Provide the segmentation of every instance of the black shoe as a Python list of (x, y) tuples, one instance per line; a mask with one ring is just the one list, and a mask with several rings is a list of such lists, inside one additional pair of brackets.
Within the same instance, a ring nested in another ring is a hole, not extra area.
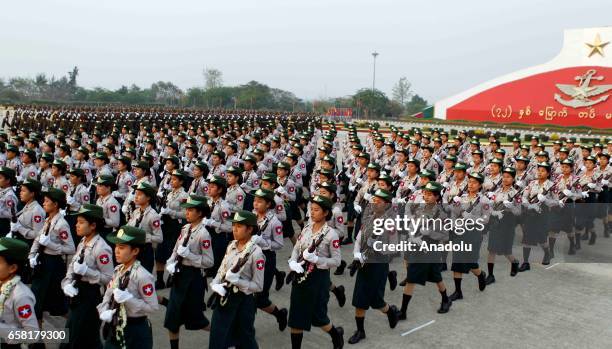
[[(332, 339), (333, 347), (335, 349), (342, 349), (344, 344), (344, 340), (343, 335), (344, 335), (344, 331), (342, 327), (337, 327), (336, 329), (338, 333), (338, 339), (336, 340)], [(365, 337), (365, 332), (364, 334), (364, 339)]]
[(394, 305), (390, 305), (386, 314), (388, 319), (389, 325), (391, 329), (395, 328), (399, 320), (398, 315), (398, 310), (396, 306)]
[[(436, 311), (440, 314), (448, 313), (452, 304), (452, 302), (449, 298), (449, 301), (445, 302), (441, 302), (440, 308)], [(457, 298), (460, 299), (462, 299), (462, 295), (461, 298)]]
[(341, 260), (341, 262), (339, 266), (334, 273), (334, 275), (343, 275), (345, 269), (347, 265), (347, 263), (343, 260)]
[(572, 244), (571, 244), (568, 251), (568, 255), (574, 255), (576, 254), (576, 250), (574, 245)]
[(575, 250), (580, 250), (581, 248), (581, 239), (579, 234), (576, 234)]
[(278, 314), (277, 319), (279, 330), (280, 332), (284, 331), (287, 326), (288, 320), (288, 313), (287, 309), (283, 308), (279, 310), (279, 316)]
[(340, 285), (340, 286), (335, 287), (332, 291), (336, 297), (338, 302), (339, 307), (343, 307), (345, 305), (346, 299), (345, 290), (344, 286)]
[(596, 233), (594, 232), (595, 231), (591, 232), (590, 238), (588, 244), (590, 245), (594, 245), (596, 241), (596, 237), (597, 237)]
[(402, 280), (399, 284), (399, 286), (404, 287), (408, 282), (408, 278), (406, 278)]
[(276, 271), (275, 276), (276, 282), (275, 286), (275, 290), (278, 291), (282, 288), (286, 274), (285, 272), (281, 271)]
[(449, 296), (449, 300), (452, 301), (460, 300), (464, 298), (463, 297), (462, 292), (459, 292), (455, 291), (454, 293)]
[(353, 242), (352, 238), (348, 238), (348, 237), (344, 239), (341, 243), (341, 245), (348, 245), (353, 243)]
[(550, 251), (550, 259), (554, 259), (555, 258), (554, 249), (551, 248)]
[(348, 343), (351, 344), (355, 344), (366, 338), (365, 332), (361, 331), (357, 331), (349, 338)]
[(510, 276), (513, 277), (517, 275), (519, 267), (519, 263), (517, 262), (512, 262), (511, 265), (511, 271)]
[(486, 272), (482, 271), (481, 272), (478, 276), (478, 287), (480, 291), (484, 291), (486, 287), (486, 279), (487, 275)]
[(523, 262), (517, 271), (522, 272), (530, 270), (530, 264), (527, 262)]
[(397, 272), (395, 271), (390, 271), (389, 273), (388, 271), (387, 277), (389, 282), (390, 290), (392, 291), (396, 289), (397, 285)]
[(583, 233), (585, 234), (581, 234), (581, 240), (588, 240), (589, 238), (588, 232)]
[(610, 233), (612, 230), (612, 223), (609, 223), (604, 226), (603, 238), (608, 238), (610, 237)]
[(495, 277), (492, 275), (488, 275), (485, 280), (485, 284), (488, 285), (493, 284), (491, 283), (495, 283)]
[(166, 288), (166, 285), (164, 281), (162, 280), (157, 280), (155, 283), (155, 289), (157, 290), (161, 290)]
[(547, 252), (545, 252), (544, 255), (542, 262), (542, 265), (549, 265), (550, 263), (550, 254)]
[(398, 320), (401, 321), (405, 320), (407, 319), (407, 315), (406, 312), (404, 312), (398, 311)]

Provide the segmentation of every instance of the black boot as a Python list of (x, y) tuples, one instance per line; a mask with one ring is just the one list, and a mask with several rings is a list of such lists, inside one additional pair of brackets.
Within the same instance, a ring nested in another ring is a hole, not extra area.
[(478, 276), (477, 275), (479, 288), (480, 291), (484, 291), (486, 287), (486, 279), (487, 275), (486, 272), (482, 271), (481, 272)]
[(511, 263), (511, 271), (510, 276), (513, 277), (517, 275), (519, 267), (519, 262), (517, 261), (515, 261)]
[(339, 306), (339, 307), (343, 307), (345, 305), (346, 299), (345, 290), (344, 286), (340, 285), (341, 286), (336, 286), (333, 290), (332, 288), (332, 293), (336, 296)]
[(344, 260), (343, 261), (342, 259), (340, 264), (334, 273), (334, 275), (343, 275), (345, 269), (347, 264)]
[(549, 265), (550, 263), (551, 256), (550, 255), (550, 249), (548, 248), (543, 248), (544, 252), (544, 256), (542, 261), (542, 265)]
[[(449, 310), (452, 304), (452, 302), (450, 299), (447, 301), (442, 301), (440, 307), (437, 311), (440, 314), (448, 313)], [(462, 297), (458, 299), (462, 299)], [(452, 299), (452, 294), (451, 297)]]
[(555, 258), (554, 249), (555, 244), (556, 242), (556, 238), (550, 237), (548, 239), (549, 244), (550, 258), (551, 259)]
[(399, 281), (399, 286), (403, 287), (408, 283), (408, 279), (407, 277), (404, 279), (400, 282)]
[(461, 291), (455, 291), (454, 293), (449, 296), (450, 301), (454, 301), (463, 299), (463, 296)]
[(276, 279), (275, 290), (278, 291), (283, 287), (281, 286), (283, 286), (286, 273), (282, 271), (278, 271), (278, 269), (275, 273), (275, 281)]
[(597, 235), (596, 235), (595, 231), (591, 231), (589, 240), (588, 244), (590, 245), (594, 245), (595, 244)]
[(484, 284), (489, 285), (495, 282), (495, 278), (494, 275), (490, 274), (486, 277), (485, 282), (486, 283)]
[(581, 235), (580, 233), (576, 233), (575, 236), (575, 250), (580, 250), (581, 248)]
[(586, 229), (584, 234), (582, 234), (581, 239), (586, 241), (587, 240), (589, 239), (589, 234), (588, 229), (587, 231)]
[(396, 289), (397, 285), (397, 272), (395, 271), (390, 271), (389, 273), (388, 271), (387, 277), (389, 282), (390, 290), (392, 291)]
[(530, 264), (527, 262), (523, 262), (517, 271), (522, 272), (530, 270)]
[(278, 325), (279, 331), (284, 331), (287, 326), (288, 320), (288, 313), (287, 309), (283, 308), (279, 310), (278, 308), (277, 308), (275, 313), (273, 313), (276, 318)]
[(569, 237), (570, 247), (569, 245), (568, 255), (574, 255), (576, 254), (575, 243), (575, 237)]
[(390, 305), (386, 314), (387, 316), (389, 325), (391, 329), (395, 328), (397, 324), (399, 319), (398, 316), (398, 310), (396, 306), (394, 305)]
[(332, 338), (333, 348), (336, 349), (342, 349), (344, 344), (344, 339), (343, 337), (344, 331), (342, 327), (333, 327), (330, 331), (330, 332), (334, 331), (334, 333), (330, 333), (330, 334)]
[(366, 338), (365, 332), (364, 331), (360, 331), (358, 330), (349, 338), (348, 343), (351, 344), (355, 344)]
[(604, 224), (604, 229), (603, 236), (604, 238), (608, 238), (610, 237), (610, 233), (612, 230), (612, 222), (608, 222), (607, 224)]

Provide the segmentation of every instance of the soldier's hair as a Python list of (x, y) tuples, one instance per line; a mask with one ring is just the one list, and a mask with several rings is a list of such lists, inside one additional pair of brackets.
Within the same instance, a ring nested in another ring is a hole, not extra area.
[(5, 261), (6, 261), (7, 265), (16, 265), (18, 269), (17, 270), (16, 275), (18, 275), (22, 277), (26, 274), (25, 271), (26, 262), (18, 260), (11, 256), (3, 255), (5, 254), (0, 254), (0, 256), (4, 257)]

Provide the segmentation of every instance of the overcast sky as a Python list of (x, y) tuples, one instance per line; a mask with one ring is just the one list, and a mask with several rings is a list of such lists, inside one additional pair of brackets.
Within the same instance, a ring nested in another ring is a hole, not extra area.
[(204, 66), (222, 70), (225, 85), (236, 85), (256, 80), (274, 87), (292, 91), (299, 97), (307, 99), (350, 95), (360, 88), (372, 86), (372, 52), (377, 50), (376, 86), (391, 96), (391, 88), (401, 76), (406, 76), (416, 92), (433, 102), (499, 75), (547, 61), (560, 51), (564, 29), (603, 26), (611, 23), (612, 4), (609, 0), (452, 1), (369, 0), (299, 0), (158, 1), (154, 0), (54, 1), (3, 1), (0, 37), (0, 77), (31, 76), (41, 72), (57, 76), (65, 75), (75, 64), (80, 69), (78, 84), (87, 87), (99, 86), (112, 89), (134, 83), (143, 87), (160, 80), (173, 82), (184, 89), (203, 85), (202, 70)]

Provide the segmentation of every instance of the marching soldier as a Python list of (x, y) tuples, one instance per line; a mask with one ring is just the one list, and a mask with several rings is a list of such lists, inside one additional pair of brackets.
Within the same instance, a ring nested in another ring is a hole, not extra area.
[(90, 204), (90, 194), (89, 189), (85, 186), (86, 176), (83, 169), (76, 168), (69, 170), (69, 182), (71, 186), (67, 195), (66, 202), (67, 200), (67, 214), (66, 220), (69, 224), (74, 241), (77, 242), (81, 240), (76, 233), (75, 225), (76, 223), (76, 217), (69, 214), (79, 211), (81, 206), (86, 203)]
[(203, 275), (204, 270), (213, 266), (214, 262), (211, 244), (211, 236), (202, 222), (205, 217), (210, 215), (210, 209), (206, 202), (206, 197), (191, 195), (186, 201), (179, 205), (184, 209), (187, 222), (183, 227), (170, 256), (166, 263), (166, 268), (172, 281), (169, 299), (162, 299), (162, 304), (167, 306), (164, 323), (164, 327), (168, 329), (171, 349), (179, 349), (179, 332), (182, 324), (188, 330), (210, 330), (210, 323), (204, 314), (203, 301), (205, 294), (205, 279)]
[(201, 161), (196, 161), (192, 169), (193, 179), (187, 192), (188, 196), (189, 195), (205, 196), (206, 180), (208, 173), (208, 166), (205, 162)]
[(2, 348), (21, 348), (20, 340), (11, 340), (9, 334), (19, 330), (36, 331), (40, 329), (34, 310), (36, 299), (29, 287), (22, 282), (28, 257), (29, 246), (24, 242), (17, 239), (2, 237), (0, 240), (0, 268), (3, 272), (0, 281), (2, 285), (2, 298), (0, 302), (0, 320), (2, 324), (0, 328), (0, 335), (3, 339)]
[(166, 261), (170, 256), (180, 233), (183, 221), (185, 217), (185, 211), (180, 205), (187, 201), (188, 196), (183, 187), (184, 180), (188, 175), (182, 170), (174, 170), (170, 177), (170, 190), (159, 212), (162, 218), (162, 230), (164, 238), (157, 247), (155, 255), (157, 275), (156, 287), (158, 290), (165, 288), (163, 278)]
[(16, 172), (12, 168), (6, 167), (1, 167), (0, 170), (0, 235), (5, 236), (11, 229), (11, 222), (14, 216), (16, 216), (18, 200), (13, 190), (13, 185), (17, 184), (15, 179)]
[(121, 205), (124, 202), (130, 190), (132, 185), (135, 181), (135, 177), (131, 172), (132, 170), (131, 159), (127, 157), (122, 156), (117, 159), (117, 173), (115, 190), (113, 191), (113, 195)]
[(223, 258), (223, 254), (232, 238), (231, 234), (232, 230), (231, 226), (230, 215), (231, 211), (228, 204), (224, 199), (226, 192), (227, 183), (225, 179), (217, 175), (213, 175), (208, 184), (208, 204), (211, 209), (211, 216), (203, 221), (203, 223), (211, 233), (213, 251), (215, 263), (210, 272), (216, 273)]
[(35, 313), (42, 329), (43, 311), (48, 310), (51, 316), (64, 316), (67, 312), (67, 306), (61, 284), (66, 272), (66, 266), (63, 256), (75, 254), (75, 247), (69, 227), (60, 210), (65, 208), (66, 202), (66, 196), (64, 192), (56, 188), (52, 188), (43, 193), (44, 198), (43, 207), (47, 215), (43, 228), (33, 242), (29, 255), (29, 265), (33, 269), (32, 282), (32, 291), (36, 297)]
[(104, 225), (103, 211), (102, 207), (86, 203), (79, 207), (78, 211), (72, 214), (76, 217), (76, 233), (81, 240), (76, 249), (75, 254), (68, 265), (67, 273), (61, 283), (64, 294), (70, 298), (70, 309), (66, 325), (69, 330), (69, 342), (60, 346), (64, 348), (101, 348), (101, 342), (99, 333), (100, 321), (97, 311), (96, 306), (102, 302), (102, 296), (100, 289), (108, 284), (113, 274), (112, 251), (110, 247), (97, 232), (97, 228)]
[(114, 273), (103, 297), (102, 303), (97, 306), (100, 319), (104, 324), (103, 333), (105, 341), (104, 348), (108, 349), (123, 348), (153, 348), (152, 331), (148, 316), (157, 310), (159, 306), (157, 299), (153, 275), (142, 266), (138, 258), (146, 243), (146, 233), (141, 229), (130, 226), (123, 226), (116, 232), (108, 235), (107, 240), (115, 245), (114, 251), (115, 257), (119, 265), (115, 268)]
[(51, 174), (53, 177), (53, 183), (51, 187), (61, 190), (67, 195), (68, 195), (70, 184), (66, 178), (66, 169), (67, 171), (66, 163), (61, 160), (57, 159), (53, 161), (51, 168)]
[(145, 182), (141, 182), (135, 189), (134, 202), (137, 208), (132, 213), (127, 225), (135, 227), (145, 232), (145, 241), (140, 251), (140, 260), (144, 268), (150, 272), (152, 272), (154, 264), (154, 250), (158, 244), (162, 243), (164, 239), (161, 226), (161, 215), (156, 212), (150, 204), (155, 197), (155, 188)]
[(26, 178), (35, 179), (35, 181), (38, 177), (38, 170), (36, 166), (37, 160), (36, 156), (36, 152), (30, 149), (24, 151), (21, 157), (22, 162), (23, 166), (20, 174), (19, 175), (18, 182), (23, 182)]
[(311, 200), (310, 217), (311, 223), (302, 230), (294, 247), (289, 262), (289, 267), (296, 275), (293, 282), (291, 293), (288, 325), (291, 329), (291, 337), (292, 349), (300, 349), (304, 331), (309, 331), (312, 325), (319, 327), (331, 336), (333, 348), (343, 348), (343, 329), (332, 324), (327, 315), (327, 305), (329, 298), (330, 280), (329, 269), (339, 265), (341, 259), (340, 242), (336, 231), (328, 226), (327, 222), (332, 218), (332, 202), (327, 198), (320, 196), (314, 196)]
[(265, 258), (260, 248), (252, 239), (257, 230), (257, 215), (247, 211), (240, 211), (235, 213), (232, 221), (232, 231), (235, 239), (228, 245), (215, 277), (211, 283), (211, 289), (218, 295), (212, 316), (209, 349), (224, 349), (231, 346), (250, 349), (257, 348), (254, 325), (256, 307), (255, 303), (254, 294), (262, 291), (264, 278)]
[(40, 182), (32, 179), (26, 179), (22, 184), (20, 188), (20, 199), (24, 206), (22, 210), (17, 213), (17, 221), (11, 225), (11, 237), (19, 239), (26, 242), (30, 247), (33, 240), (41, 230), (44, 224), (45, 212), (39, 203), (41, 196), (41, 192), (42, 186)]
[(53, 176), (51, 173), (51, 165), (53, 161), (53, 155), (50, 153), (42, 153), (42, 154), (39, 160), (39, 180), (45, 190), (52, 187), (53, 183)]
[(241, 172), (242, 172), (240, 168), (232, 166), (227, 167), (227, 174), (226, 176), (228, 188), (227, 189), (226, 200), (229, 206), (231, 211), (234, 212), (243, 210), (246, 195), (240, 185), (242, 180)]
[[(353, 252), (354, 260), (361, 265), (357, 273), (353, 295), (352, 304), (355, 308), (355, 318), (357, 330), (349, 340), (349, 344), (356, 344), (366, 337), (364, 324), (366, 311), (371, 307), (386, 314), (390, 328), (394, 329), (398, 321), (398, 310), (396, 306), (387, 304), (384, 299), (385, 288), (389, 271), (389, 257), (384, 255), (376, 257), (374, 262), (367, 262), (372, 253), (373, 244), (377, 241), (381, 241), (372, 232), (372, 225), (373, 220), (384, 216), (392, 200), (392, 194), (386, 190), (380, 189), (373, 194), (372, 205), (369, 213), (356, 237)], [(394, 231), (387, 230), (384, 234), (394, 234)]]
[(105, 223), (104, 226), (100, 228), (99, 234), (104, 238), (111, 232), (117, 229), (120, 224), (120, 206), (118, 202), (111, 194), (113, 188), (115, 183), (114, 177), (111, 175), (100, 175), (93, 184), (95, 186), (97, 198), (96, 201), (96, 205), (103, 207)]

